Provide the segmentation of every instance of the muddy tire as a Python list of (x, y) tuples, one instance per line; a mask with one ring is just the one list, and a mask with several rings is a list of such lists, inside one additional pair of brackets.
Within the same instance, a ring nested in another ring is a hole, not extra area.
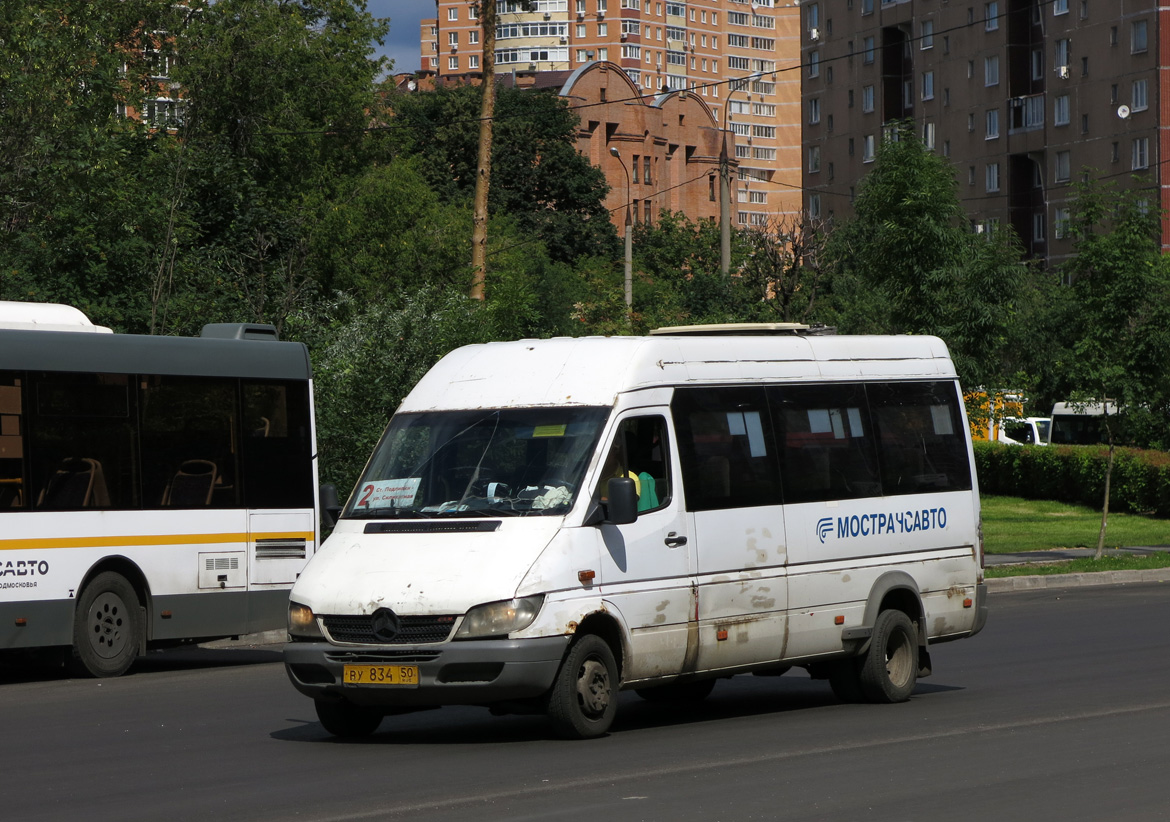
[(599, 737), (607, 732), (616, 713), (619, 683), (617, 666), (612, 651), (607, 643), (596, 635), (584, 635), (571, 645), (549, 694), (547, 712), (555, 733), (562, 738), (579, 739)]
[(135, 590), (123, 576), (113, 572), (104, 572), (97, 575), (82, 591), (75, 608), (73, 631), (73, 668), (78, 674), (101, 678), (120, 676), (128, 670), (137, 657), (143, 644), (144, 629), (141, 607)]
[(897, 610), (887, 610), (880, 613), (875, 624), (869, 648), (859, 669), (862, 692), (867, 701), (875, 703), (896, 703), (908, 700), (916, 684), (918, 668), (918, 638), (914, 624), (906, 614)]
[(347, 700), (313, 700), (319, 721), (327, 732), (342, 739), (356, 739), (368, 737), (374, 733), (382, 722), (383, 714), (379, 711), (367, 707), (355, 705)]

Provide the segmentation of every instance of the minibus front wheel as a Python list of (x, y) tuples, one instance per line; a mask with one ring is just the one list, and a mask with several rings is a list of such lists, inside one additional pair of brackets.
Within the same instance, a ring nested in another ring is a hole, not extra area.
[(587, 634), (579, 637), (571, 646), (549, 693), (547, 713), (557, 735), (563, 738), (585, 739), (603, 736), (608, 730), (616, 713), (619, 683), (617, 665), (611, 648), (600, 636)]

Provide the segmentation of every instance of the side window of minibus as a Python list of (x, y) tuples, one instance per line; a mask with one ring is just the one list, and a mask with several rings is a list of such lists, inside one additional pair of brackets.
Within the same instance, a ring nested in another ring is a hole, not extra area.
[(668, 434), (665, 420), (661, 415), (626, 418), (621, 422), (606, 457), (600, 477), (597, 495), (601, 500), (606, 498), (606, 485), (611, 477), (628, 477), (634, 480), (638, 493), (638, 512), (651, 511), (666, 506), (672, 498), (670, 479), (669, 448)]
[(883, 490), (885, 495), (971, 490), (971, 471), (967, 450), (967, 433), (962, 421), (957, 390), (953, 382), (871, 383), (867, 388), (879, 450)]
[(881, 496), (881, 487), (876, 450), (864, 387), (859, 384), (827, 384), (823, 385), (782, 386), (769, 388), (769, 403), (774, 415), (781, 458), (785, 503), (796, 503)]
[(672, 404), (672, 411), (678, 438), (679, 455), (688, 510), (699, 511), (781, 504), (782, 498), (775, 444), (765, 391), (762, 387), (713, 387), (676, 389)]
[(24, 508), (26, 495), (24, 472), (24, 455), (25, 421), (22, 408), (23, 382), (22, 376), (15, 372), (0, 372), (0, 510)]

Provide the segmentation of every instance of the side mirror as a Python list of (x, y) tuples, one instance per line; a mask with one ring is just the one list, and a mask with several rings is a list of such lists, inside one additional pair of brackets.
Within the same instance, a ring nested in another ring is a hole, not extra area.
[(637, 520), (637, 512), (638, 496), (634, 480), (628, 477), (616, 477), (608, 480), (607, 487), (606, 522), (616, 525), (628, 524)]
[(322, 526), (330, 529), (336, 525), (342, 507), (339, 501), (336, 486), (331, 483), (327, 483), (320, 486), (319, 496)]

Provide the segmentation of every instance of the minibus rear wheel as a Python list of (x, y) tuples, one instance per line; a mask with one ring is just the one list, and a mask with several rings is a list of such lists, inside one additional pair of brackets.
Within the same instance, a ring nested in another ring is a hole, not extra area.
[(559, 737), (581, 739), (599, 737), (607, 732), (616, 713), (618, 690), (618, 670), (612, 650), (602, 638), (593, 634), (586, 634), (578, 638), (570, 648), (549, 694), (547, 712), (556, 733)]
[(345, 739), (363, 738), (372, 735), (382, 722), (383, 714), (375, 709), (356, 705), (346, 700), (331, 700), (315, 699), (314, 704), (319, 720), (326, 731), (335, 736)]
[(859, 671), (862, 690), (867, 701), (874, 703), (896, 703), (908, 700), (916, 684), (918, 668), (918, 646), (916, 629), (909, 616), (900, 610), (888, 609), (880, 613), (875, 623), (870, 646)]

